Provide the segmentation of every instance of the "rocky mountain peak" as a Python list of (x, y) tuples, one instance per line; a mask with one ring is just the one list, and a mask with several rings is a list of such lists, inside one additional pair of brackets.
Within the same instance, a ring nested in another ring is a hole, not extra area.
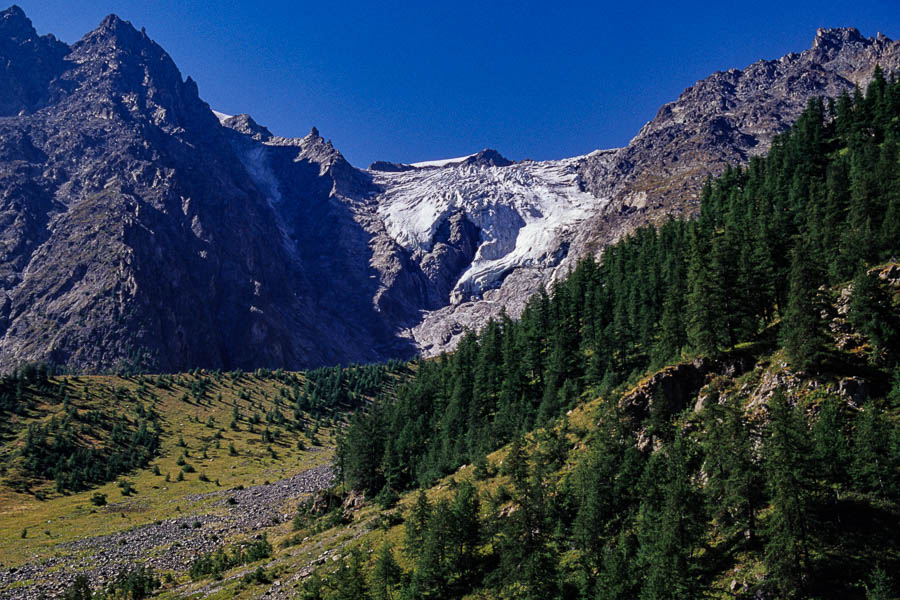
[(410, 356), (415, 348), (430, 354), (451, 347), (466, 328), (478, 328), (505, 308), (515, 317), (530, 294), (565, 274), (578, 257), (667, 214), (690, 214), (705, 175), (763, 152), (814, 96), (832, 96), (867, 80), (877, 63), (888, 72), (900, 72), (900, 44), (881, 38), (867, 41), (854, 29), (820, 31), (813, 48), (779, 61), (763, 61), (711, 75), (664, 107), (627, 147), (556, 161), (511, 161), (492, 148), (468, 156), (410, 164), (375, 163), (368, 172), (357, 170), (314, 126), (305, 137), (279, 137), (247, 115), (215, 115), (163, 49), (129, 23), (112, 14), (71, 48), (49, 36), (40, 37), (19, 8), (0, 14), (0, 126), (0, 370), (26, 360), (43, 360), (89, 370), (108, 369), (141, 350), (141, 359), (154, 369), (284, 366), (294, 368)]
[(80, 110), (86, 108), (91, 114), (109, 118), (115, 114), (128, 120), (148, 122), (173, 132), (189, 130), (202, 131), (216, 122), (207, 104), (200, 99), (196, 83), (189, 76), (185, 81), (172, 58), (142, 30), (138, 31), (131, 23), (113, 15), (108, 15), (96, 28), (73, 45), (69, 59), (69, 69), (62, 78), (72, 82), (59, 87), (58, 96), (84, 93), (91, 106), (79, 101), (72, 105)]
[(870, 41), (863, 36), (856, 28), (850, 27), (845, 28), (819, 28), (816, 33), (813, 43), (812, 48), (815, 49), (823, 48), (828, 49), (838, 49), (847, 44), (867, 45)]
[(0, 13), (0, 78), (0, 116), (8, 116), (31, 112), (48, 102), (48, 83), (63, 71), (63, 58), (69, 51), (69, 47), (51, 35), (39, 36), (30, 21), (20, 7), (14, 5)]
[(30, 20), (21, 8), (16, 5), (14, 5), (0, 13), (0, 36), (4, 37), (13, 38), (26, 39), (38, 36)]
[(835, 97), (857, 85), (865, 88), (877, 64), (888, 73), (900, 73), (900, 42), (892, 42), (886, 37), (866, 38), (855, 28), (818, 29), (811, 48), (798, 53), (790, 53), (777, 60), (761, 60), (745, 67), (715, 73), (688, 88), (673, 102), (666, 104), (629, 144), (614, 154), (589, 157), (578, 167), (586, 189), (598, 197), (611, 198), (610, 212), (619, 214), (598, 220), (597, 230), (609, 231), (627, 229), (620, 223), (660, 219), (660, 215), (689, 214), (696, 210), (699, 190), (705, 176), (718, 174), (729, 164), (744, 164), (752, 157), (766, 153), (776, 135), (787, 130), (813, 97)]
[(306, 136), (300, 139), (297, 143), (306, 153), (315, 158), (316, 161), (324, 163), (332, 162), (335, 160), (345, 160), (343, 156), (334, 146), (331, 141), (324, 138), (319, 134), (319, 130), (313, 127)]
[(485, 149), (466, 159), (460, 164), (468, 166), (486, 166), (505, 167), (514, 164), (514, 162), (504, 157), (497, 151), (493, 149)]
[(273, 135), (268, 128), (257, 123), (249, 114), (244, 113), (227, 118), (221, 122), (227, 127), (250, 137), (256, 141), (266, 141), (272, 138)]
[(77, 45), (90, 47), (97, 50), (113, 51), (117, 53), (136, 56), (155, 56), (164, 55), (168, 57), (164, 50), (151, 39), (144, 30), (139, 31), (128, 21), (123, 20), (115, 14), (110, 14), (102, 20), (96, 29), (86, 35)]

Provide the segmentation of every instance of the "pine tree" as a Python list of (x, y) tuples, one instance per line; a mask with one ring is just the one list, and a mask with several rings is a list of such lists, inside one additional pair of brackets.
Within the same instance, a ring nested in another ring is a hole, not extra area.
[(416, 501), (409, 516), (407, 518), (405, 523), (406, 537), (405, 550), (409, 556), (415, 556), (419, 551), (423, 543), (429, 520), (431, 516), (432, 509), (424, 490), (420, 489), (416, 497)]
[(335, 592), (334, 597), (344, 600), (369, 600), (368, 587), (364, 570), (362, 554), (359, 549), (352, 549), (348, 560), (346, 558), (340, 562), (338, 569), (332, 577)]
[(373, 600), (394, 600), (398, 595), (398, 588), (402, 578), (402, 570), (394, 558), (392, 550), (388, 544), (383, 544), (377, 555), (370, 576), (369, 586)]
[(831, 505), (835, 512), (836, 520), (840, 521), (839, 506), (842, 492), (848, 485), (849, 453), (848, 439), (844, 425), (844, 416), (841, 410), (842, 404), (838, 398), (830, 395), (825, 397), (821, 403), (818, 416), (813, 425), (812, 432), (813, 460), (817, 468), (817, 476), (831, 495)]
[(448, 541), (452, 546), (450, 571), (464, 581), (469, 581), (478, 566), (478, 551), (481, 541), (481, 525), (479, 519), (480, 504), (477, 491), (470, 482), (464, 482), (458, 487), (451, 506), (451, 518), (452, 528), (450, 537)]
[(896, 450), (889, 447), (893, 436), (896, 440), (896, 431), (891, 435), (891, 428), (877, 404), (870, 400), (865, 405), (856, 420), (852, 444), (852, 459), (851, 471), (854, 487), (860, 491), (888, 497), (897, 493), (896, 485), (898, 468)]
[(720, 271), (721, 263), (712, 261), (712, 257), (721, 253), (706, 250), (707, 238), (706, 234), (699, 225), (691, 228), (690, 246), (691, 250), (689, 262), (687, 287), (688, 293), (686, 307), (687, 331), (688, 343), (695, 352), (702, 354), (715, 354), (728, 343), (728, 332), (726, 327), (723, 301), (725, 292), (721, 287)]
[(890, 296), (880, 285), (876, 274), (870, 275), (862, 268), (854, 279), (850, 304), (850, 321), (869, 341), (872, 346), (873, 358), (878, 362), (895, 363), (900, 357), (900, 324)]
[[(671, 600), (696, 597), (698, 583), (696, 569), (691, 559), (699, 544), (705, 518), (699, 491), (692, 482), (692, 463), (695, 449), (680, 431), (674, 440), (664, 451), (657, 452), (650, 460), (644, 480), (644, 489), (650, 491), (642, 503), (638, 524), (638, 537), (640, 541), (638, 560), (644, 572), (640, 596), (642, 600)], [(654, 469), (656, 460), (662, 463)]]
[(767, 528), (767, 539), (765, 549), (765, 561), (770, 574), (784, 598), (802, 597), (809, 584), (811, 533), (814, 527), (812, 509), (815, 487), (809, 463), (811, 452), (808, 432), (804, 418), (798, 410), (790, 407), (781, 391), (777, 389), (769, 402), (771, 421), (763, 449), (766, 480), (772, 507)]
[(824, 356), (825, 337), (821, 315), (822, 302), (819, 296), (820, 274), (804, 243), (800, 241), (792, 250), (788, 302), (783, 317), (783, 322), (780, 337), (790, 360), (796, 368), (804, 370), (814, 369), (820, 364)]
[(709, 479), (704, 489), (711, 515), (728, 536), (738, 532), (745, 532), (752, 539), (756, 532), (756, 512), (762, 505), (762, 481), (754, 450), (757, 435), (752, 426), (744, 417), (740, 402), (713, 403), (704, 410), (707, 429), (704, 447), (705, 452), (704, 469)]
[(866, 586), (866, 600), (894, 600), (896, 597), (892, 592), (891, 580), (887, 573), (881, 568), (876, 568), (873, 572), (870, 578), (870, 584)]

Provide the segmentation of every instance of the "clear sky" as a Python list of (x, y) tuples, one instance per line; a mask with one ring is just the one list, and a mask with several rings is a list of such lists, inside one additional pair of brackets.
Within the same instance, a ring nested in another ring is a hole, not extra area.
[(278, 135), (304, 136), (314, 124), (354, 165), (365, 166), (377, 159), (408, 162), (466, 155), (491, 146), (512, 159), (565, 157), (626, 144), (663, 104), (709, 73), (808, 49), (818, 27), (856, 26), (867, 37), (880, 31), (895, 39), (900, 35), (900, 0), (720, 0), (715, 2), (637, 0), (608, 2), (454, 0), (411, 2), (369, 1), (97, 0), (17, 0), (41, 34), (50, 33), (71, 44), (112, 12), (146, 30), (199, 85), (201, 95), (214, 109), (231, 114), (246, 112)]

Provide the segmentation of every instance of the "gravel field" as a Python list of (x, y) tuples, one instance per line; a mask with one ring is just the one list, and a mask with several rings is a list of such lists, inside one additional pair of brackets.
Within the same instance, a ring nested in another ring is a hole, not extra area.
[[(0, 600), (36, 600), (43, 597), (57, 597), (80, 572), (86, 574), (94, 585), (101, 585), (113, 578), (124, 568), (141, 562), (157, 571), (185, 570), (196, 556), (226, 544), (225, 540), (236, 534), (249, 533), (280, 523), (292, 516), (283, 512), (285, 503), (332, 485), (333, 475), (330, 466), (320, 466), (274, 483), (239, 489), (222, 490), (184, 497), (189, 502), (205, 502), (206, 513), (169, 519), (112, 534), (87, 538), (57, 546), (60, 556), (0, 571)], [(231, 497), (237, 503), (228, 503)]]

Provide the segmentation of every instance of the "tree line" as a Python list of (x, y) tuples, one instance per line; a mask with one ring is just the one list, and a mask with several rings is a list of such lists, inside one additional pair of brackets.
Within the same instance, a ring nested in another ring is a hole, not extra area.
[(842, 358), (831, 343), (826, 325), (835, 314), (834, 286), (854, 280), (850, 319), (865, 336), (871, 364), (878, 369), (893, 369), (900, 355), (900, 318), (888, 285), (867, 268), (900, 255), (900, 82), (877, 69), (865, 95), (858, 90), (834, 100), (813, 99), (792, 129), (776, 138), (767, 157), (753, 158), (746, 168), (730, 168), (703, 187), (699, 218), (643, 227), (604, 251), (601, 262), (587, 257), (562, 281), (532, 297), (517, 322), (504, 315), (478, 332), (465, 335), (454, 353), (416, 363), (414, 375), (389, 398), (356, 415), (339, 445), (338, 462), (347, 482), (371, 495), (429, 483), (565, 412), (588, 388), (602, 394), (653, 369), (688, 356), (717, 355), (743, 342), (773, 340), (774, 348), (783, 348), (795, 368), (812, 372), (827, 369)]

